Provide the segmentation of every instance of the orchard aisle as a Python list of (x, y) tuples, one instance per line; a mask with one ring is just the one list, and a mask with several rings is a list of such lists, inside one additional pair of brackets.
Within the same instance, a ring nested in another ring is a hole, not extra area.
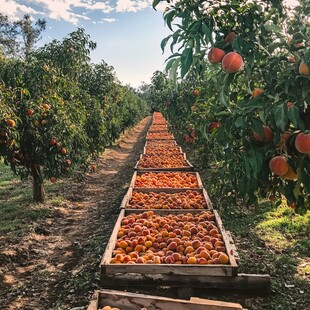
[(107, 149), (97, 162), (97, 173), (87, 174), (82, 184), (67, 180), (60, 192), (49, 193), (55, 197), (59, 194), (65, 197), (65, 201), (48, 205), (52, 210), (52, 215), (46, 219), (32, 223), (32, 228), (28, 235), (9, 239), (4, 237), (0, 238), (0, 263), (1, 267), (0, 280), (0, 303), (3, 309), (67, 309), (87, 304), (91, 293), (99, 282), (99, 265), (101, 257), (114, 225), (119, 212), (119, 206), (131, 179), (134, 167), (145, 144), (145, 137), (151, 121), (151, 117), (147, 117), (132, 129), (125, 132), (116, 145)]

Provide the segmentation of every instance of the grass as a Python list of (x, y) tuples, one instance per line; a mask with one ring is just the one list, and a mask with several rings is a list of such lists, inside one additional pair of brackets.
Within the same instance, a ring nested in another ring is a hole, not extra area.
[[(14, 175), (9, 167), (0, 162), (0, 234), (11, 234), (17, 236), (23, 233), (31, 224), (31, 222), (48, 217), (53, 211), (47, 206), (61, 200), (61, 197), (54, 198), (53, 200), (48, 200), (48, 204), (34, 203), (32, 197), (32, 187), (31, 180), (21, 182), (18, 177)], [(47, 192), (51, 186), (56, 187), (62, 184), (52, 185), (46, 184)]]

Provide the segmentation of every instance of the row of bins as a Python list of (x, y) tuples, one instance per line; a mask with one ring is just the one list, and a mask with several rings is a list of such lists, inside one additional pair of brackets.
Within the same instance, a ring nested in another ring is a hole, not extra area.
[[(123, 289), (130, 287), (156, 288), (163, 286), (182, 288), (204, 288), (211, 282), (221, 279), (219, 283), (225, 278), (236, 276), (238, 272), (237, 257), (236, 249), (229, 233), (225, 231), (220, 216), (214, 208), (206, 190), (203, 185), (199, 175), (188, 160), (181, 147), (177, 145), (173, 135), (169, 130), (167, 122), (161, 113), (155, 111), (152, 123), (147, 134), (144, 150), (135, 166), (135, 170), (128, 191), (124, 197), (120, 207), (120, 213), (102, 258), (100, 266), (102, 287)], [(233, 303), (227, 303), (198, 298), (192, 298), (187, 301), (118, 291), (104, 290), (96, 293), (89, 310), (100, 309), (106, 303), (112, 303), (115, 308), (123, 309), (242, 309), (241, 305)]]

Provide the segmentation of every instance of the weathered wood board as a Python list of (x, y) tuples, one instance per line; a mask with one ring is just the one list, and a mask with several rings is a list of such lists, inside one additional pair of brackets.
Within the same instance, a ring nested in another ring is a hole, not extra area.
[(93, 296), (92, 300), (87, 310), (99, 310), (103, 307), (109, 305), (112, 307), (116, 307), (122, 310), (138, 310), (145, 308), (148, 310), (240, 310), (244, 309), (240, 304), (236, 303), (218, 301), (200, 298), (192, 298), (189, 300), (175, 299), (150, 295), (133, 293), (114, 290), (109, 290), (105, 289), (105, 290), (96, 291)]

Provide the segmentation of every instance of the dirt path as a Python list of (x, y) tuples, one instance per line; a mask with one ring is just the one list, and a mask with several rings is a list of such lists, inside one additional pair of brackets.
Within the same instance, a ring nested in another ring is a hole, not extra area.
[(88, 174), (82, 183), (68, 182), (60, 193), (53, 193), (52, 195), (62, 194), (66, 199), (54, 205), (47, 206), (53, 210), (52, 216), (40, 222), (32, 223), (32, 228), (29, 234), (13, 240), (0, 239), (0, 265), (4, 266), (0, 271), (0, 303), (1, 309), (67, 309), (84, 306), (88, 303), (92, 291), (99, 287), (99, 265), (100, 259), (111, 233), (119, 211), (119, 206), (128, 186), (134, 171), (133, 168), (144, 146), (146, 132), (150, 124), (151, 118), (149, 117), (127, 132), (120, 139), (118, 144), (106, 150), (99, 160), (96, 173)]

